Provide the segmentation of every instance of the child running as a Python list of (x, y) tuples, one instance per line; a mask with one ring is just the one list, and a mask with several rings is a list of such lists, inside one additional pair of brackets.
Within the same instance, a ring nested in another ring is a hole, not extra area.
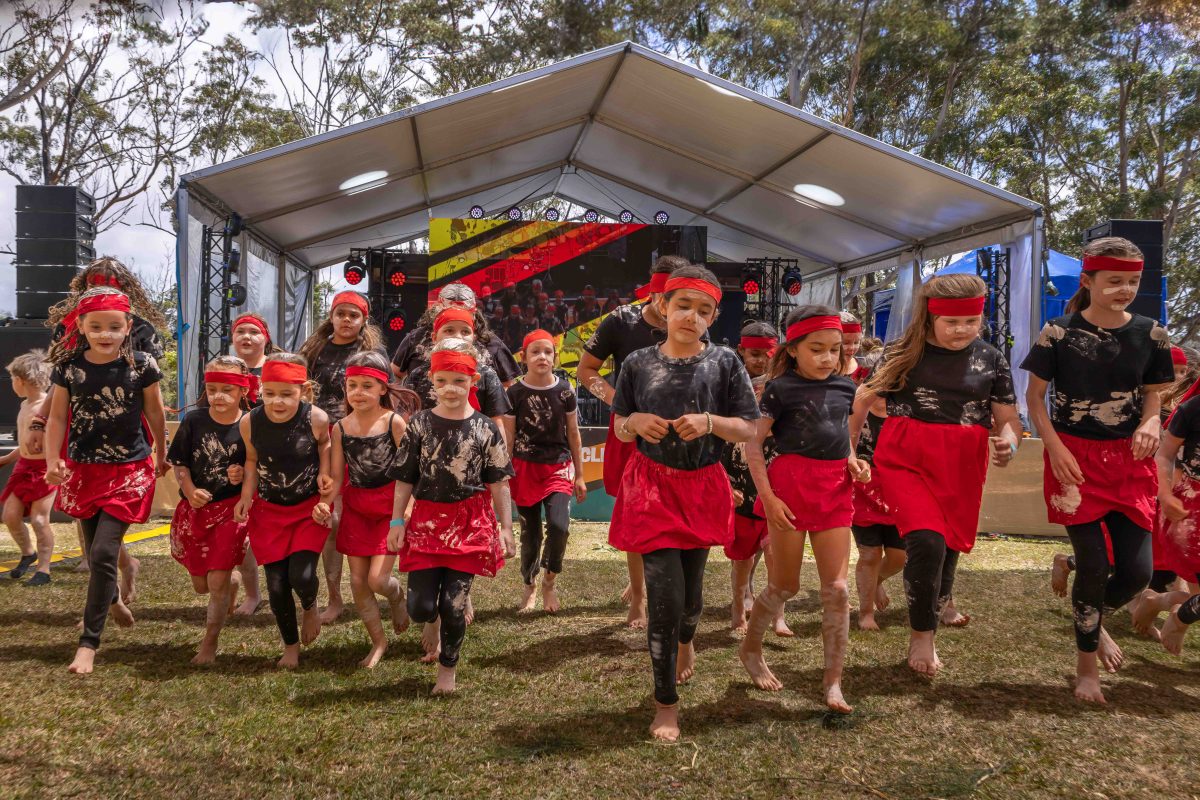
[[(1144, 602), (1155, 602), (1155, 610), (1171, 611), (1161, 633), (1161, 640), (1165, 649), (1176, 656), (1180, 654), (1187, 627), (1200, 617), (1200, 595), (1190, 596), (1193, 592), (1200, 592), (1200, 472), (1200, 395), (1200, 383), (1193, 383), (1169, 417), (1157, 455), (1162, 532), (1167, 551), (1164, 555), (1171, 569), (1190, 584), (1191, 591), (1166, 592), (1152, 600), (1145, 598)], [(1177, 610), (1170, 610), (1181, 603)]]
[[(1161, 434), (1159, 391), (1174, 379), (1167, 331), (1154, 320), (1124, 310), (1136, 297), (1143, 271), (1142, 253), (1129, 240), (1106, 236), (1084, 246), (1080, 289), (1068, 304), (1066, 315), (1047, 322), (1021, 366), (1030, 373), (1027, 397), (1030, 416), (1045, 445), (1044, 489), (1049, 521), (1066, 526), (1076, 566), (1072, 598), (1077, 656), (1075, 697), (1085, 701), (1104, 703), (1097, 659), (1111, 672), (1120, 668), (1124, 656), (1103, 628), (1104, 615), (1125, 605), (1146, 587), (1154, 570), (1151, 539), (1158, 485), (1154, 456)], [(1053, 383), (1053, 418), (1045, 408), (1049, 384)], [(1066, 558), (1055, 559), (1055, 572), (1066, 572)]]
[[(790, 311), (785, 321), (785, 344), (772, 358), (768, 382), (762, 397), (756, 434), (748, 446), (748, 462), (760, 496), (756, 509), (767, 517), (773, 559), (768, 565), (768, 587), (756, 597), (739, 657), (757, 687), (773, 692), (783, 688), (762, 657), (762, 641), (766, 626), (788, 599), (797, 593), (807, 533), (815, 556), (821, 587), (825, 703), (833, 712), (851, 713), (840, 688), (849, 631), (849, 597), (847, 580), (853, 501), (852, 480), (870, 481), (870, 469), (851, 449), (848, 422), (855, 398), (855, 383), (841, 374), (842, 321), (835, 309), (809, 304)], [(768, 435), (774, 435), (777, 454), (768, 471), (761, 447)]]
[(637, 442), (637, 449), (624, 468), (609, 531), (609, 543), (620, 550), (642, 556), (648, 603), (647, 637), (653, 670), (656, 713), (649, 732), (657, 739), (676, 742), (680, 734), (677, 683), (686, 683), (694, 674), (695, 656), (693, 641), (703, 608), (703, 574), (710, 547), (732, 542), (734, 503), (729, 481), (719, 463), (726, 442), (744, 442), (751, 436), (758, 411), (748, 374), (733, 351), (701, 340), (717, 316), (721, 293), (716, 276), (703, 266), (691, 265), (673, 270), (657, 300), (657, 314), (667, 322), (667, 338), (661, 345), (638, 350), (626, 358), (612, 402), (616, 434), (623, 442)]
[[(429, 374), (437, 401), (434, 408), (421, 410), (412, 416), (389, 476), (397, 481), (387, 546), (400, 554), (399, 570), (408, 573), (407, 605), (410, 618), (426, 625), (440, 619), (439, 667), (433, 694), (447, 694), (456, 691), (456, 669), (467, 626), (465, 614), (471, 586), (476, 575), (495, 576), (506, 560), (515, 554), (508, 480), (513, 473), (504, 439), (496, 424), (469, 404), (470, 389), (479, 378), (477, 353), (471, 344), (463, 339), (445, 338), (433, 346)], [(408, 523), (402, 517), (411, 497), (416, 499)]]
[(856, 357), (860, 351), (864, 336), (862, 322), (850, 312), (843, 311), (838, 314), (842, 324), (842, 346), (841, 359), (836, 374), (849, 377), (858, 385), (865, 381), (869, 371)]
[(402, 586), (393, 573), (396, 552), (388, 550), (387, 541), (395, 488), (387, 474), (405, 432), (407, 418), (421, 406), (414, 393), (392, 386), (386, 356), (372, 350), (352, 355), (345, 366), (346, 381), (345, 394), (348, 413), (332, 427), (331, 476), (348, 475), (348, 482), (333, 480), (331, 489), (314, 508), (314, 520), (328, 522), (337, 497), (342, 498), (342, 512), (337, 534), (337, 550), (349, 559), (352, 595), (371, 642), (371, 649), (359, 664), (369, 669), (377, 665), (388, 645), (375, 595), (385, 596), (390, 606), (393, 631), (399, 635), (409, 626)]
[(877, 397), (885, 397), (887, 417), (875, 443), (874, 467), (882, 482), (883, 496), (905, 545), (907, 560), (903, 569), (911, 629), (908, 664), (919, 675), (933, 677), (942, 666), (934, 644), (939, 618), (950, 599), (959, 556), (974, 547), (990, 448), (994, 465), (1007, 466), (1019, 445), (1020, 429), (1009, 365), (999, 350), (979, 339), (986, 286), (980, 278), (968, 275), (946, 275), (933, 277), (920, 288), (911, 322), (898, 342), (889, 347), (873, 374), (858, 391), (849, 429), (856, 440)]
[[(50, 383), (49, 370), (44, 350), (34, 350), (16, 357), (6, 367), (10, 376), (14, 393), (22, 399), (16, 422), (17, 447), (0, 459), (0, 466), (16, 462), (0, 497), (3, 507), (3, 520), (21, 553), (19, 563), (8, 573), (11, 580), (19, 580), (36, 563), (36, 571), (25, 585), (37, 587), (51, 583), (50, 566), (54, 548), (54, 534), (49, 519), (57, 489), (46, 482), (46, 460), (44, 454), (28, 450), (29, 433), (33, 428), (44, 432), (44, 424), (35, 418), (43, 405)], [(37, 545), (35, 550), (24, 521), (27, 516), (34, 530)]]
[(52, 394), (46, 433), (47, 483), (60, 486), (57, 506), (81, 522), (91, 569), (80, 644), (68, 669), (75, 674), (90, 674), (108, 613), (125, 628), (135, 622), (117, 584), (118, 553), (129, 524), (147, 521), (152, 507), (155, 479), (169, 468), (166, 459), (165, 416), (159, 384), (162, 376), (154, 357), (131, 348), (132, 313), (129, 298), (114, 288), (96, 287), (83, 292), (73, 312), (64, 318), (64, 335), (50, 346)]
[[(331, 491), (329, 422), (324, 412), (311, 404), (311, 386), (302, 356), (279, 352), (268, 357), (263, 367), (261, 390), (263, 404), (242, 417), (238, 427), (247, 450), (241, 496), (235, 507), (235, 521), (249, 523), (249, 541), (265, 570), (269, 601), (285, 648), (276, 666), (289, 670), (298, 667), (301, 641), (307, 646), (317, 638), (323, 625), (316, 605), (319, 586), (316, 564), (329, 530), (313, 519), (313, 511), (320, 499), (319, 490)], [(303, 622), (298, 632), (293, 591), (300, 600)]]
[[(542, 581), (542, 605), (546, 613), (556, 613), (560, 608), (556, 579), (563, 569), (563, 560), (569, 533), (571, 498), (583, 503), (588, 493), (582, 470), (582, 447), (577, 418), (575, 392), (566, 380), (553, 373), (557, 358), (554, 336), (538, 328), (524, 337), (522, 351), (527, 373), (506, 390), (513, 410), (505, 417), (506, 437), (515, 475), (510, 481), (511, 496), (521, 520), (521, 572), (525, 587), (519, 612), (528, 613), (536, 607), (538, 570), (546, 571)], [(542, 529), (543, 507), (545, 512), (546, 528), (544, 540)]]
[(233, 517), (244, 477), (245, 448), (239, 425), (253, 379), (245, 363), (237, 356), (221, 355), (205, 365), (205, 392), (207, 407), (193, 409), (180, 423), (167, 453), (180, 489), (181, 499), (172, 517), (170, 539), (172, 556), (189, 571), (195, 592), (209, 596), (204, 637), (192, 663), (201, 666), (215, 661), (219, 636), (237, 592), (232, 580), (233, 570), (243, 562), (248, 526)]

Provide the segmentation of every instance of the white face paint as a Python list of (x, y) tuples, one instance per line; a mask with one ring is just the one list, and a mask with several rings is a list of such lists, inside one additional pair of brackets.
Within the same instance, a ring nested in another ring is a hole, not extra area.
[(434, 394), (437, 399), (438, 404), (444, 406), (448, 409), (459, 409), (467, 402), (470, 388), (473, 382), (472, 377), (458, 372), (448, 371), (437, 371), (431, 377)]

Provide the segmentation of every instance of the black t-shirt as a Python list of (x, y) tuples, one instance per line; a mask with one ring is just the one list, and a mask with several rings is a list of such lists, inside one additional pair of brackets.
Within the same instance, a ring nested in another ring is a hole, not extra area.
[(1101, 329), (1087, 321), (1080, 312), (1053, 319), (1046, 324), (1020, 367), (1051, 384), (1051, 421), (1055, 430), (1088, 439), (1109, 440), (1131, 437), (1142, 419), (1143, 386), (1170, 383), (1175, 380), (1167, 331), (1155, 320), (1136, 314), (1121, 328)]
[(619, 379), (622, 366), (633, 352), (662, 343), (666, 338), (666, 330), (654, 327), (644, 320), (642, 305), (621, 305), (602, 320), (583, 348), (589, 354), (602, 361), (612, 356), (614, 380)]
[(414, 485), (415, 499), (446, 503), (460, 502), (486, 489), (487, 485), (501, 482), (514, 474), (502, 434), (491, 419), (477, 411), (465, 420), (452, 420), (441, 417), (429, 410), (422, 410), (412, 416), (394, 461), (387, 473), (390, 479)]
[(246, 452), (240, 433), (239, 420), (225, 426), (213, 420), (209, 410), (197, 408), (189, 412), (180, 423), (172, 440), (168, 451), (167, 460), (174, 465), (187, 468), (195, 487), (209, 492), (214, 502), (237, 496), (241, 490), (241, 484), (231, 484), (228, 479), (227, 470), (231, 464), (244, 464)]
[(132, 366), (122, 357), (104, 364), (95, 364), (87, 361), (83, 352), (67, 364), (55, 366), (51, 373), (51, 382), (67, 389), (69, 395), (70, 427), (68, 438), (68, 455), (72, 460), (83, 463), (124, 463), (142, 460), (151, 454), (151, 438), (143, 423), (143, 389), (160, 382), (162, 374), (154, 358), (144, 352), (135, 351)]
[(976, 339), (961, 350), (951, 350), (926, 342), (922, 359), (910, 370), (904, 389), (885, 394), (888, 416), (907, 417), (934, 424), (980, 425), (990, 430), (992, 426), (991, 403), (1013, 405), (1016, 401), (1010, 368), (1002, 353), (992, 345), (980, 339)]
[(1200, 395), (1190, 399), (1178, 406), (1167, 427), (1167, 431), (1172, 435), (1184, 441), (1182, 455), (1179, 463), (1184, 472), (1193, 480), (1200, 480)]
[(389, 416), (387, 429), (382, 433), (370, 436), (354, 436), (347, 433), (341, 421), (336, 424), (340, 432), (344, 460), (346, 465), (350, 484), (357, 488), (370, 489), (377, 488), (392, 481), (386, 474), (395, 458), (398, 448), (391, 428), (394, 415)]
[(855, 394), (855, 384), (849, 377), (833, 375), (822, 381), (808, 380), (792, 370), (768, 382), (764, 388), (760, 404), (761, 415), (773, 418), (772, 431), (777, 452), (781, 454), (793, 454), (821, 460), (847, 459), (850, 454), (848, 420)]
[(873, 413), (868, 413), (866, 421), (860, 434), (856, 455), (860, 459), (873, 463), (875, 446), (886, 418), (878, 416)]
[[(760, 416), (748, 374), (738, 356), (728, 348), (709, 343), (700, 354), (689, 358), (678, 359), (665, 357), (657, 346), (636, 351), (626, 359), (618, 379), (612, 409), (613, 413), (625, 417), (638, 412), (655, 414), (667, 420), (673, 420), (685, 414), (708, 413), (717, 416), (754, 420)], [(657, 445), (637, 437), (638, 450), (656, 462), (677, 469), (696, 470), (719, 462), (726, 442), (715, 435), (706, 435), (685, 443), (672, 427)]]
[(568, 382), (559, 376), (551, 387), (538, 388), (530, 386), (521, 379), (512, 384), (506, 391), (512, 407), (509, 415), (515, 418), (514, 456), (527, 461), (545, 464), (560, 464), (571, 458), (567, 434), (567, 415), (576, 412), (577, 404), (576, 395)]
[(320, 455), (316, 438), (313, 434), (311, 417), (313, 405), (301, 401), (296, 413), (289, 420), (279, 423), (271, 421), (263, 407), (250, 411), (251, 442), (256, 452), (257, 493), (263, 500), (280, 505), (297, 505), (318, 493), (318, 478), (320, 467)]
[[(421, 325), (413, 329), (401, 342), (392, 358), (392, 362), (402, 372), (406, 373), (412, 370), (414, 364), (428, 357), (427, 351), (431, 343), (431, 332), (428, 326)], [(487, 354), (486, 363), (495, 370), (502, 383), (511, 381), (523, 374), (512, 353), (498, 334), (491, 332), (486, 343), (482, 343)]]
[[(730, 480), (731, 486), (743, 495), (742, 503), (735, 509), (739, 515), (756, 519), (764, 519), (754, 512), (754, 505), (759, 496), (750, 471), (746, 454), (747, 443), (737, 442), (726, 447), (720, 461)], [(768, 437), (763, 444), (764, 459), (768, 467), (776, 455), (774, 437)]]
[[(149, 322), (138, 316), (134, 315), (132, 320), (131, 339), (131, 347), (134, 351), (143, 352), (157, 360), (162, 358), (164, 354), (164, 343), (155, 328)], [(52, 335), (52, 341), (56, 341), (62, 337), (66, 327), (60, 322), (54, 329)], [(85, 340), (85, 349), (89, 349)]]
[[(495, 371), (483, 363), (477, 367), (480, 377), (477, 387), (480, 411), (488, 417), (496, 417), (511, 413), (512, 409), (507, 395), (500, 379)], [(403, 386), (412, 390), (421, 398), (423, 408), (432, 409), (437, 403), (433, 385), (428, 374), (429, 361), (420, 361), (412, 364), (403, 381)]]
[[(319, 387), (315, 404), (328, 415), (331, 423), (338, 421), (345, 415), (345, 373), (346, 363), (351, 357), (359, 352), (359, 343), (356, 341), (345, 344), (338, 344), (328, 341), (309, 368), (310, 377)], [(381, 350), (377, 351), (386, 358), (386, 353)]]

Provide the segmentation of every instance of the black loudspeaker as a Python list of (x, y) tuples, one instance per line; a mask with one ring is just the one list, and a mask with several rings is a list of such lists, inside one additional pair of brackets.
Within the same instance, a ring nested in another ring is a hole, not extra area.
[(1144, 269), (1138, 295), (1128, 310), (1164, 322), (1163, 237), (1163, 222), (1159, 220), (1126, 220), (1114, 219), (1087, 229), (1084, 235), (1084, 243), (1110, 236), (1125, 238), (1135, 244), (1144, 254)]
[(79, 274), (80, 270), (78, 266), (42, 266), (16, 265), (16, 291), (42, 293), (48, 292), (57, 293), (65, 292), (71, 280)]
[(45, 326), (43, 320), (31, 321), (12, 320), (9, 325), (0, 328), (0, 432), (10, 432), (15, 430), (17, 415), (21, 401), (12, 390), (11, 376), (3, 368), (15, 357), (36, 348), (49, 349), (51, 337), (51, 329)]
[(28, 239), (60, 239), (64, 240), (75, 239), (91, 242), (95, 237), (95, 226), (90, 217), (73, 214), (37, 211), (18, 211), (16, 213), (16, 237)]
[(15, 264), (21, 265), (56, 266), (81, 266), (95, 259), (95, 251), (89, 242), (76, 239), (17, 239)]
[(69, 186), (37, 185), (21, 185), (17, 187), (16, 200), (16, 211), (30, 211), (72, 214), (89, 217), (95, 214), (96, 209), (95, 202), (91, 195), (77, 187)]
[(46, 319), (50, 306), (67, 297), (70, 281), (80, 267), (95, 259), (93, 243), (96, 232), (92, 216), (95, 212), (95, 201), (90, 195), (76, 187), (64, 186), (18, 186), (16, 194), (17, 237), (14, 263), (17, 269), (16, 314), (21, 319)]
[(363, 253), (368, 267), (369, 284), (367, 293), (371, 305), (373, 317), (382, 330), (389, 355), (393, 353), (410, 330), (415, 326), (427, 307), (429, 255), (404, 253), (381, 250), (371, 250)]

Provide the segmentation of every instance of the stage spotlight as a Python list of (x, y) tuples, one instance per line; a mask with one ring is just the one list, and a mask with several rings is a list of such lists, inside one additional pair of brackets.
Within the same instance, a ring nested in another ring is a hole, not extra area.
[(592, 209), (587, 209), (583, 215), (583, 220), (588, 223), (594, 223), (598, 222), (599, 218), (598, 212)]
[(248, 293), (246, 285), (240, 284), (234, 284), (229, 287), (227, 298), (229, 305), (235, 307), (240, 307), (248, 300)]
[(560, 213), (558, 209), (551, 207), (544, 212), (544, 216), (547, 221), (556, 222), (560, 220)]
[(742, 289), (746, 295), (756, 295), (760, 292), (763, 280), (763, 274), (760, 269), (753, 268), (749, 269), (743, 269), (742, 276)]
[(621, 210), (618, 216), (618, 220), (623, 224), (629, 224), (633, 222), (634, 218), (634, 214), (628, 210)]
[(795, 296), (799, 294), (803, 286), (803, 278), (801, 273), (797, 270), (788, 269), (784, 274), (782, 284), (785, 292), (790, 296)]
[(478, 205), (472, 205), (469, 210), (469, 217), (472, 219), (481, 219), (485, 216), (485, 211), (483, 207)]
[(240, 264), (240, 251), (234, 246), (230, 251), (223, 263), (223, 268), (231, 275), (236, 275)]
[(395, 288), (399, 288), (404, 286), (407, 280), (407, 277), (404, 272), (402, 267), (392, 267), (388, 275), (387, 280), (390, 285)]
[(344, 278), (347, 283), (351, 285), (358, 285), (365, 279), (367, 274), (365, 262), (360, 255), (355, 254), (348, 259), (344, 267)]
[(522, 211), (516, 207), (511, 207), (506, 213), (507, 218), (512, 221), (520, 221), (523, 217)]
[(237, 236), (243, 231), (243, 222), (241, 216), (233, 213), (226, 221), (223, 233), (228, 236)]
[(399, 308), (395, 308), (387, 313), (384, 323), (387, 328), (393, 332), (399, 332), (405, 329), (407, 320), (404, 311)]
[(668, 224), (670, 218), (668, 213), (661, 210), (655, 213), (654, 218), (655, 223), (659, 225), (664, 225)]

